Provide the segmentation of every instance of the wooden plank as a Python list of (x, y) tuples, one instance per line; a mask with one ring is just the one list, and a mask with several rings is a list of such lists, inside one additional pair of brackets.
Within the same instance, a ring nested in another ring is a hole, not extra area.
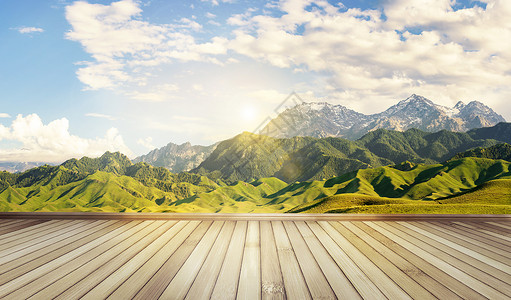
[(511, 230), (511, 223), (509, 222), (484, 222), (487, 223), (492, 224), (492, 225), (500, 227), (506, 229)]
[(189, 256), (193, 250), (200, 241), (212, 223), (212, 221), (206, 221), (201, 223), (174, 253), (162, 266), (146, 284), (137, 294), (134, 298), (137, 299), (155, 299), (160, 297), (160, 296)]
[[(369, 244), (376, 250), (391, 261), (404, 272), (408, 274), (419, 283), (439, 299), (462, 299), (450, 289), (454, 291), (467, 288), (462, 283), (448, 276), (442, 271), (400, 245), (374, 229), (361, 222), (351, 222), (354, 227), (359, 228), (362, 232), (350, 227), (352, 231)], [(449, 279), (445, 281), (440, 282), (435, 279), (441, 277), (445, 277)]]
[(175, 235), (154, 255), (141, 267), (135, 272), (120, 286), (108, 297), (111, 299), (132, 299), (139, 291), (182, 244), (197, 227), (202, 222), (198, 221), (179, 221), (176, 225), (172, 227), (170, 231), (174, 231)]
[(18, 222), (14, 224), (10, 224), (1, 228), (0, 229), (0, 235), (11, 233), (16, 231), (19, 230), (36, 225), (41, 223), (41, 221), (48, 221), (46, 220), (23, 220), (22, 222)]
[(32, 244), (28, 242), (16, 246), (5, 250), (0, 252), (0, 265), (4, 264), (15, 259), (19, 258), (31, 253), (42, 249), (55, 243), (63, 240), (72, 235), (83, 226), (86, 224), (83, 222), (79, 222), (75, 223), (65, 224), (56, 231), (38, 238), (34, 239)]
[(334, 299), (335, 295), (329, 283), (311, 252), (309, 248), (293, 222), (287, 221), (283, 223), (297, 259), (303, 274), (309, 290), (313, 299)]
[[(95, 220), (88, 222), (84, 223), (72, 224), (68, 223), (63, 225), (67, 227), (70, 231), (66, 230), (61, 232), (63, 236), (58, 236), (58, 231), (53, 233), (59, 238), (55, 239), (50, 239), (38, 244), (36, 241), (34, 246), (27, 242), (24, 246), (20, 246), (20, 251), (24, 252), (25, 254), (19, 257), (23, 259), (26, 263), (31, 254), (27, 254), (30, 250), (31, 247), (35, 247), (36, 250), (29, 252), (32, 253), (36, 252), (37, 255), (43, 255), (51, 251), (55, 250), (57, 245), (61, 245), (66, 243), (68, 239), (78, 235), (87, 230), (106, 222), (105, 220)], [(5, 262), (1, 265), (1, 269), (0, 273), (7, 271), (3, 266), (7, 263)], [(11, 259), (7, 262), (11, 262), (15, 259)], [(14, 248), (18, 248), (17, 246)]]
[[(349, 222), (337, 222), (332, 224), (336, 229), (360, 251), (384, 272), (388, 276), (405, 291), (408, 295), (414, 299), (435, 299), (436, 297), (410, 277), (407, 273), (404, 272), (392, 263), (390, 260), (372, 247), (375, 247), (374, 243), (378, 244), (378, 242), (365, 234), (355, 226)], [(362, 235), (365, 239), (364, 239), (355, 233)], [(372, 243), (368, 243), (370, 239)]]
[(474, 278), (504, 293), (511, 292), (511, 285), (508, 284), (511, 282), (511, 276), (508, 274), (498, 269), (484, 263), (428, 237), (421, 235), (410, 229), (395, 222), (386, 223), (385, 221), (381, 226), (389, 226), (388, 231), (397, 230), (395, 233), (400, 235), (426, 251), (430, 254), (440, 258), (447, 263)]
[(511, 247), (511, 243), (506, 242), (501, 239), (482, 233), (454, 223), (448, 223), (448, 224), (437, 222), (439, 223), (433, 222), (432, 224), (436, 225), (442, 228), (448, 227), (449, 230), (457, 233), (464, 236), (469, 237), (480, 242), (481, 247), (488, 248), (489, 245), (491, 250), (491, 248), (497, 248), (501, 250), (506, 250)]
[(63, 265), (72, 261), (75, 262), (80, 257), (86, 255), (91, 255), (93, 249), (98, 252), (94, 257), (96, 256), (117, 244), (134, 233), (147, 226), (152, 221), (134, 221), (120, 228), (114, 230), (78, 248), (59, 257), (52, 261), (47, 263), (20, 276), (0, 286), (0, 297), (1, 297), (20, 289), (36, 279), (41, 277)]
[(293, 223), (295, 224), (303, 238), (326, 278), (337, 298), (342, 299), (361, 299), (360, 295), (343, 272), (337, 265), (311, 230), (303, 221), (298, 221)]
[(259, 221), (249, 221), (247, 227), (247, 231), (242, 262), (237, 293), (237, 299), (261, 299), (261, 277), (260, 238)]
[[(395, 241), (410, 251), (419, 255), (428, 262), (434, 265), (448, 275), (444, 278), (440, 278), (437, 280), (445, 281), (450, 276), (465, 284), (467, 290), (457, 291), (463, 298), (472, 299), (480, 298), (483, 296), (498, 299), (503, 297), (504, 295), (500, 292), (482, 282), (463, 272), (449, 263), (445, 262), (443, 254), (438, 256), (433, 255), (430, 251), (430, 247), (426, 247), (425, 243), (421, 242), (422, 236), (416, 233), (415, 232), (415, 237), (408, 235), (406, 241), (402, 236), (402, 232), (398, 235), (390, 231), (390, 227), (387, 223), (381, 222), (363, 222), (366, 224)], [(410, 239), (413, 243), (409, 241)]]
[[(157, 251), (161, 249), (166, 242), (175, 235), (176, 231), (170, 230), (178, 221), (170, 221), (160, 220), (155, 222), (156, 226), (160, 226), (155, 229), (150, 229), (146, 232), (137, 233), (141, 238), (135, 243), (124, 250), (120, 248), (121, 252), (114, 253), (115, 257), (110, 258), (100, 255), (83, 267), (87, 268), (86, 272), (77, 270), (81, 273), (91, 273), (85, 278), (80, 280), (79, 284), (75, 284), (63, 294), (59, 296), (62, 299), (78, 298), (87, 299), (95, 299), (102, 298), (110, 294), (154, 255)], [(70, 282), (76, 282), (76, 280), (70, 280)]]
[(402, 288), (393, 281), (382, 271), (356, 248), (353, 244), (336, 230), (334, 226), (337, 226), (336, 222), (322, 222), (318, 222), (332, 238), (344, 251), (360, 268), (369, 278), (385, 295), (388, 299), (410, 299), (409, 295), (401, 289)]
[(474, 247), (470, 244), (460, 239), (456, 238), (447, 239), (447, 237), (440, 232), (435, 231), (435, 233), (432, 233), (433, 230), (425, 230), (416, 226), (411, 224), (417, 224), (410, 222), (403, 223), (401, 222), (397, 222), (401, 225), (406, 227), (443, 244), (465, 254), (494, 267), (501, 270), (506, 273), (511, 274), (511, 267), (502, 262), (506, 258), (501, 258), (496, 254), (490, 253), (482, 249), (478, 249), (478, 251), (474, 251)]
[(28, 255), (9, 262), (3, 265), (0, 272), (4, 272), (0, 277), (0, 285), (1, 285), (9, 281), (41, 266), (85, 244), (94, 240), (99, 237), (104, 235), (128, 222), (123, 221), (113, 220), (111, 221), (107, 221), (102, 225), (97, 225), (97, 231), (88, 235), (78, 236), (76, 241), (52, 251), (48, 251), (45, 255), (38, 252), (34, 252)]
[[(154, 238), (153, 232), (157, 232), (162, 225), (162, 221), (156, 222), (153, 221), (152, 223), (128, 237), (124, 240), (113, 247), (106, 249), (102, 248), (103, 245), (82, 255), (75, 259), (64, 264), (27, 284), (21, 289), (15, 291), (9, 295), (9, 298), (16, 299), (25, 299), (40, 291), (71, 272), (84, 266), (92, 262), (99, 261), (100, 270), (108, 268), (115, 259), (116, 255), (120, 253), (126, 254), (126, 261), (130, 256), (129, 250), (142, 241)], [(69, 287), (76, 287), (75, 280), (68, 281), (64, 280), (61, 284), (66, 287), (66, 292), (70, 290)], [(135, 249), (137, 253), (144, 245)], [(88, 285), (87, 290), (91, 289), (94, 285)], [(112, 272), (106, 272), (109, 274)]]
[[(384, 295), (372, 281), (344, 251), (320, 225), (316, 222), (308, 222), (306, 223), (323, 245), (327, 251), (356, 289), (363, 299), (387, 299)], [(330, 232), (331, 231), (335, 236), (335, 228), (326, 226)]]
[(492, 236), (493, 236), (506, 241), (509, 242), (511, 242), (511, 237), (501, 233), (496, 233), (492, 231), (488, 230), (481, 230), (480, 228), (480, 231)]
[(446, 228), (436, 223), (409, 222), (409, 224), (436, 235), (444, 239), (491, 258), (507, 264), (511, 266), (511, 258), (509, 258), (509, 252), (507, 249), (511, 249), (511, 245), (505, 250), (495, 247), (492, 243), (488, 241), (487, 237), (483, 239), (474, 234), (468, 234), (464, 232), (455, 231), (457, 229), (452, 227)]
[(264, 220), (297, 221), (323, 221), (327, 220), (338, 221), (367, 221), (371, 220), (376, 221), (380, 220), (395, 221), (415, 221), (419, 220), (430, 221), (470, 221), (487, 222), (491, 221), (504, 222), (509, 222), (511, 219), (511, 215), (451, 214), (334, 214), (305, 214), (271, 213), (262, 214), (256, 213), (150, 213), (135, 213), (73, 212), (0, 212), (0, 219), (63, 219), (71, 219), (75, 220), (82, 219), (106, 219), (111, 220), (115, 219), (128, 220), (225, 220), (256, 220), (260, 221)]
[(208, 299), (211, 295), (221, 268), (226, 256), (227, 250), (233, 234), (236, 223), (236, 221), (225, 221), (225, 223), (213, 246), (188, 292), (185, 299)]
[(45, 222), (44, 222), (28, 227), (12, 232), (4, 234), (0, 236), (0, 245), (3, 245), (12, 241), (17, 240), (21, 237), (27, 235), (39, 235), (42, 230), (44, 230), (44, 228), (49, 226), (53, 226), (53, 224), (63, 222), (63, 220), (50, 220)]
[(289, 299), (312, 299), (311, 295), (301, 269), (290, 241), (283, 224), (281, 221), (272, 221), (272, 227), (277, 248), (277, 252), (281, 266), (285, 266), (281, 269), (285, 288), (285, 293)]
[(245, 242), (248, 222), (244, 221), (237, 221), (228, 249), (219, 274), (212, 292), (211, 299), (235, 299), (236, 297), (243, 255), (243, 250)]
[(17, 223), (21, 222), (25, 222), (28, 220), (22, 219), (0, 219), (0, 229), (6, 226)]
[(285, 292), (280, 263), (279, 260), (272, 227), (270, 221), (260, 221), (261, 247), (261, 279), (262, 299), (269, 300), (285, 299)]
[(508, 229), (504, 227), (496, 226), (487, 222), (466, 222), (464, 223), (468, 223), (479, 228), (491, 231), (495, 233), (502, 234), (508, 237), (511, 237), (511, 229)]
[[(452, 226), (447, 225), (442, 223), (426, 223), (417, 223), (419, 227), (424, 225), (425, 230), (429, 230), (430, 228), (434, 231), (431, 232), (441, 232), (448, 235), (444, 236), (450, 240), (450, 236), (463, 240), (472, 250), (474, 245), (477, 252), (480, 248), (485, 249), (489, 251), (488, 253), (492, 253), (498, 254), (502, 256), (507, 257), (509, 253), (509, 249), (511, 248), (511, 243), (505, 245), (506, 242), (501, 239), (496, 238), (483, 233), (476, 230), (464, 230), (468, 228), (461, 226), (461, 230), (456, 223)], [(454, 241), (458, 241), (455, 238)]]
[(183, 265), (163, 292), (160, 298), (163, 299), (184, 299), (200, 269), (211, 249), (211, 248), (224, 224), (224, 221), (215, 221), (210, 227), (203, 237), (194, 249)]
[(56, 234), (50, 235), (63, 229), (66, 230), (70, 226), (76, 225), (76, 223), (81, 223), (84, 221), (75, 221), (63, 220), (59, 222), (51, 224), (43, 229), (35, 235), (30, 233), (25, 232), (24, 234), (20, 234), (19, 239), (13, 238), (15, 239), (9, 238), (10, 241), (0, 245), (0, 256), (4, 256), (17, 251), (44, 241), (50, 238)]

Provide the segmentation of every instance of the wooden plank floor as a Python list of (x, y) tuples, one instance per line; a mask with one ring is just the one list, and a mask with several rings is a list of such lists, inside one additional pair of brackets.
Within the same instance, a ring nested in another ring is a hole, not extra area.
[(52, 218), (51, 214), (36, 218), (0, 218), (0, 298), (11, 299), (158, 299), (437, 299), (511, 299), (511, 218), (432, 218), (410, 217), (397, 220), (369, 216), (365, 219), (358, 216), (352, 219), (341, 216), (292, 218), (275, 216), (237, 215), (212, 218), (200, 215), (162, 219), (143, 219), (63, 217)]

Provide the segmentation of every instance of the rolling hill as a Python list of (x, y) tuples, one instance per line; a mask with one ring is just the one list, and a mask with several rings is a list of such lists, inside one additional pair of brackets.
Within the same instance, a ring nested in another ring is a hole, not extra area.
[(215, 171), (225, 182), (248, 181), (266, 177), (276, 177), (286, 182), (320, 180), (333, 177), (356, 170), (398, 164), (404, 161), (410, 161), (414, 163), (434, 164), (447, 160), (457, 153), (477, 147), (488, 147), (500, 143), (492, 139), (474, 139), (469, 133), (453, 132), (444, 130), (433, 133), (426, 132), (416, 129), (410, 129), (404, 132), (383, 129), (379, 129), (366, 134), (356, 142), (335, 137), (324, 138), (302, 137), (285, 138), (279, 139), (245, 132), (229, 140), (221, 142), (209, 157), (192, 172), (205, 175)]
[[(397, 165), (359, 170), (325, 180), (307, 181), (288, 184), (277, 178), (263, 178), (250, 182), (239, 181), (230, 185), (218, 184), (205, 176), (191, 175), (160, 174), (164, 168), (159, 169), (142, 164), (130, 165), (123, 155), (107, 153), (102, 158), (72, 161), (57, 167), (44, 166), (21, 174), (0, 173), (0, 211), (89, 211), (122, 212), (289, 212), (297, 213), (312, 212), (439, 213), (511, 213), (511, 162), (484, 158), (466, 157), (432, 165), (405, 162)], [(79, 168), (82, 163), (85, 169)]]

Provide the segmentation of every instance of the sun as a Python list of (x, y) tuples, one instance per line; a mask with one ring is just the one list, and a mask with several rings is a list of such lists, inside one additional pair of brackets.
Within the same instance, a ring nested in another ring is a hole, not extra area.
[(257, 109), (253, 106), (249, 105), (244, 105), (241, 110), (240, 115), (243, 120), (248, 122), (253, 121), (257, 118), (258, 113)]

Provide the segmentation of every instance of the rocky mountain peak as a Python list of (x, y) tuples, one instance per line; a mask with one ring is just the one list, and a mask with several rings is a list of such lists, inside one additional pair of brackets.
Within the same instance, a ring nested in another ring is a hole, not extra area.
[(326, 102), (304, 103), (288, 109), (267, 124), (259, 133), (275, 137), (311, 136), (316, 137), (336, 136), (351, 139), (357, 139), (366, 133), (381, 128), (402, 131), (413, 128), (431, 132), (442, 130), (461, 131), (466, 131), (473, 128), (492, 126), (500, 122), (505, 122), (504, 118), (482, 103), (477, 101), (473, 101), (466, 105), (460, 101), (453, 107), (448, 107), (436, 104), (432, 101), (420, 95), (414, 94), (380, 113), (369, 115), (362, 114), (340, 105), (333, 105)]
[(460, 110), (462, 109), (466, 106), (463, 101), (458, 101), (456, 105), (455, 104), (454, 109)]

